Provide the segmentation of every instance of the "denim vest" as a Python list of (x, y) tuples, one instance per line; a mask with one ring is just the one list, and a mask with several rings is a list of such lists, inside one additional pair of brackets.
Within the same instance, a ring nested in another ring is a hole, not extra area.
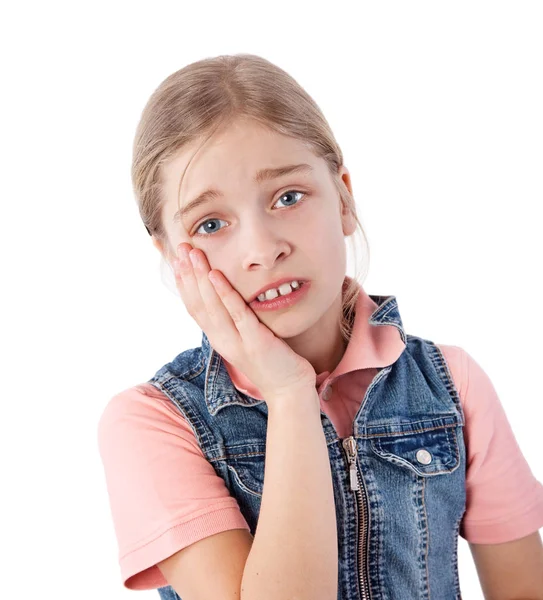
[[(333, 480), (337, 527), (338, 561), (338, 600), (461, 600), (457, 558), (458, 531), (465, 508), (466, 453), (463, 435), (464, 417), (459, 397), (443, 354), (434, 343), (404, 332), (395, 296), (372, 296), (378, 306), (369, 319), (371, 325), (391, 324), (397, 327), (406, 347), (394, 363), (379, 370), (366, 391), (354, 420), (352, 434), (341, 440), (328, 416), (321, 410), (321, 422), (327, 445)], [(156, 372), (149, 382), (165, 394), (191, 425), (203, 453), (236, 499), (254, 537), (256, 531), (263, 490), (268, 408), (265, 402), (243, 394), (235, 388), (220, 356), (203, 333), (201, 347), (186, 350)], [(170, 585), (157, 589), (163, 600), (179, 600), (179, 596)]]

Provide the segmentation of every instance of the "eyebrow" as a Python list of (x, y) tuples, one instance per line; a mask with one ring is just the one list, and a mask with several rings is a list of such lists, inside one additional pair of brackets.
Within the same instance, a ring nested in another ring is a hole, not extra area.
[[(256, 173), (254, 180), (256, 183), (260, 183), (278, 178), (293, 173), (310, 173), (314, 169), (308, 164), (302, 163), (283, 166), (275, 168), (263, 168)], [(194, 199), (178, 210), (174, 215), (172, 221), (175, 223), (184, 218), (189, 213), (201, 205), (211, 202), (224, 196), (218, 189), (210, 188), (200, 194)]]

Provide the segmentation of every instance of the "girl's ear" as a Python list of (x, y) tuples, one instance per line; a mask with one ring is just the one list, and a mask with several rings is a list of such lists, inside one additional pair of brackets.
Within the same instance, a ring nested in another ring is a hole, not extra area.
[(351, 195), (353, 195), (352, 185), (349, 170), (343, 165), (339, 168), (338, 172), (338, 176), (343, 183), (344, 183), (348, 190)]
[[(342, 225), (344, 236), (350, 236), (355, 232), (357, 224), (353, 211), (340, 200)], [(348, 169), (342, 165), (337, 172), (340, 179), (340, 185), (345, 185), (350, 195), (353, 196), (351, 180)]]
[(344, 236), (350, 236), (355, 232), (357, 224), (352, 211), (342, 205), (342, 227)]

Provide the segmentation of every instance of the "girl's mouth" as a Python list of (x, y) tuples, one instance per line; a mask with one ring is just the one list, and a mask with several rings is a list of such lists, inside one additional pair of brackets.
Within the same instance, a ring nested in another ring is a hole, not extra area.
[(257, 298), (248, 305), (255, 311), (271, 311), (289, 307), (292, 306), (305, 297), (309, 290), (311, 284), (308, 280), (304, 282), (300, 282), (300, 286), (296, 289), (284, 296), (277, 296), (275, 299), (260, 301)]

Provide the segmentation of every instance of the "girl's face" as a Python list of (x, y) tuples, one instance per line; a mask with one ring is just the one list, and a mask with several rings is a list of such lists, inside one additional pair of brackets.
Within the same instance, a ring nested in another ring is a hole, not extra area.
[[(355, 232), (356, 222), (350, 214), (343, 213), (338, 191), (333, 183), (327, 164), (300, 141), (271, 131), (255, 121), (242, 119), (209, 140), (194, 156), (198, 143), (183, 149), (163, 167), (163, 175), (165, 200), (162, 217), (171, 247), (175, 252), (180, 242), (187, 242), (204, 252), (211, 267), (221, 271), (247, 303), (260, 288), (270, 288), (275, 281), (284, 278), (311, 280), (311, 286), (304, 298), (293, 307), (272, 311), (257, 311), (258, 318), (282, 338), (299, 335), (311, 327), (326, 324), (322, 319), (333, 308), (334, 313), (341, 309), (341, 286), (346, 273), (346, 255), (344, 237)], [(178, 209), (186, 208), (206, 191), (213, 189), (214, 193), (208, 192), (206, 200), (179, 217)], [(349, 172), (342, 166), (339, 173), (343, 184), (351, 191)], [(273, 170), (301, 164), (306, 166), (290, 173), (274, 174)], [(170, 263), (172, 258), (170, 251), (153, 238), (154, 243)], [(339, 313), (327, 316), (330, 323), (340, 317)], [(182, 180), (183, 170), (193, 158)]]

